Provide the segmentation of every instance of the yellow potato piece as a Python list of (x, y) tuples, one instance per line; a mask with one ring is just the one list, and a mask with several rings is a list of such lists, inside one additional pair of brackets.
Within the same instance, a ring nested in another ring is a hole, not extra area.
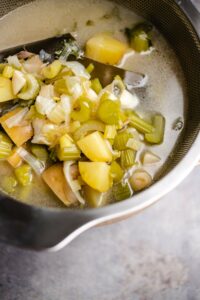
[(106, 192), (111, 188), (112, 184), (112, 180), (110, 174), (110, 166), (103, 162), (79, 162), (79, 171), (83, 180), (87, 185), (100, 192)]
[(15, 126), (11, 128), (8, 127), (5, 122), (8, 119), (12, 117), (19, 112), (22, 108), (17, 108), (14, 110), (9, 112), (2, 117), (0, 119), (0, 123), (12, 141), (19, 147), (28, 141), (33, 135), (33, 130), (31, 124), (27, 123), (29, 124), (22, 126)]
[(73, 193), (64, 176), (63, 169), (63, 165), (59, 163), (60, 164), (56, 164), (51, 167), (44, 172), (43, 171), (42, 177), (43, 179), (50, 188), (61, 201), (67, 206), (68, 206), (76, 202), (77, 202), (77, 200), (74, 193)]
[(77, 143), (79, 147), (86, 157), (95, 162), (111, 162), (112, 160), (112, 155), (111, 151), (108, 146), (105, 140), (99, 132), (95, 132), (83, 138), (77, 142)]
[(86, 56), (92, 59), (103, 63), (108, 64), (114, 65), (119, 63), (126, 51), (127, 51), (128, 47), (126, 44), (114, 38), (111, 35), (104, 33), (93, 36), (91, 39), (90, 38), (86, 44)]
[(13, 93), (12, 87), (12, 83), (10, 79), (0, 76), (0, 102), (4, 102), (6, 101), (13, 100), (15, 97)]

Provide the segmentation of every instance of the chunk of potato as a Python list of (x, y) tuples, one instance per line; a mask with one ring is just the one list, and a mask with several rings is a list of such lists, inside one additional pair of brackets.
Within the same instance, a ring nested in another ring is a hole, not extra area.
[(79, 162), (79, 171), (84, 182), (91, 187), (96, 190), (100, 192), (107, 192), (110, 188), (112, 185), (112, 180), (110, 174), (110, 166), (108, 165), (104, 162)]
[(10, 79), (0, 76), (0, 102), (5, 102), (11, 100), (13, 100), (15, 97), (13, 93), (12, 87), (12, 83)]
[(50, 188), (63, 203), (67, 206), (69, 206), (74, 203), (77, 202), (75, 195), (72, 191), (65, 178), (63, 171), (63, 165), (59, 163), (54, 165), (45, 171), (43, 172), (42, 177), (43, 179)]
[(96, 208), (105, 206), (107, 203), (107, 193), (102, 193), (97, 191), (90, 187), (86, 185), (83, 188), (85, 198), (89, 207)]
[(86, 42), (86, 56), (92, 59), (103, 63), (108, 64), (114, 65), (119, 63), (126, 51), (127, 51), (128, 47), (126, 44), (114, 38), (110, 35), (105, 33), (101, 33), (94, 36)]
[(112, 160), (112, 154), (105, 140), (102, 136), (97, 130), (96, 132), (92, 133), (78, 141), (77, 143), (82, 152), (84, 153), (86, 157), (95, 162), (111, 162)]
[(2, 117), (0, 119), (0, 123), (12, 141), (19, 147), (28, 141), (33, 135), (33, 130), (31, 124), (27, 123), (29, 124), (22, 126), (15, 126), (11, 128), (8, 127), (5, 122), (8, 119), (12, 117), (19, 112), (22, 108), (17, 108), (12, 111), (9, 112)]

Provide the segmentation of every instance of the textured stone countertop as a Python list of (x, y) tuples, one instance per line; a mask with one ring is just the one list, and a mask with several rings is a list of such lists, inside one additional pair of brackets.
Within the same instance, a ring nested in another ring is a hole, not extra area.
[[(200, 300), (200, 294), (200, 167), (195, 169), (192, 173), (179, 187), (162, 199), (159, 203), (133, 218), (110, 226), (93, 229), (85, 233), (61, 251), (53, 254), (47, 253), (36, 253), (22, 250), (0, 244), (0, 300), (126, 300)], [(192, 0), (196, 2), (200, 7), (200, 0)]]
[(176, 189), (165, 197), (158, 203), (141, 214), (126, 221), (105, 227), (92, 229), (82, 235), (61, 251), (56, 253), (36, 253), (18, 249), (0, 244), (0, 300), (7, 300), (131, 300), (200, 300), (200, 189), (199, 185), (200, 179), (200, 168), (197, 167), (189, 177)]

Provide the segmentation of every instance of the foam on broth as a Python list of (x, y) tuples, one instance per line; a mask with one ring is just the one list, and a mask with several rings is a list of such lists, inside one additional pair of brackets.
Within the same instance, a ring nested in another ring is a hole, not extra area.
[[(62, 32), (69, 32), (76, 31), (78, 41), (82, 46), (93, 35), (98, 32), (107, 31), (114, 33), (114, 35), (123, 40), (125, 36), (120, 32), (126, 27), (130, 27), (142, 19), (130, 11), (114, 4), (110, 2), (97, 0), (40, 0), (21, 7), (9, 14), (3, 17), (0, 21), (0, 31), (1, 41), (0, 48), (2, 49), (40, 39), (50, 37)], [(162, 167), (172, 151), (179, 137), (180, 133), (171, 129), (176, 119), (180, 117), (184, 119), (184, 105), (185, 101), (184, 78), (176, 56), (161, 34), (155, 31), (153, 35), (153, 42), (155, 49), (151, 54), (147, 55), (132, 54), (124, 60), (121, 66), (127, 69), (147, 74), (149, 77), (149, 83), (147, 88), (136, 91), (142, 100), (138, 110), (143, 115), (157, 111), (163, 114), (166, 119), (166, 130), (164, 144), (150, 148), (162, 158), (161, 162), (156, 166), (145, 168), (154, 176)], [(25, 202), (37, 205), (56, 207), (62, 205), (40, 178), (35, 178), (33, 184), (30, 188), (17, 189), (15, 196)], [(11, 169), (6, 162), (1, 163), (0, 172), (1, 177), (11, 174)], [(93, 25), (87, 26), (86, 24), (89, 19)]]

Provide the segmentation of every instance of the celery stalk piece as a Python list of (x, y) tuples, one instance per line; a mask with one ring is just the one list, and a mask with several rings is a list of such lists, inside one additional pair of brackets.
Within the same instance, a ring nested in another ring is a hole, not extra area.
[(121, 164), (122, 168), (127, 169), (131, 167), (135, 164), (136, 152), (136, 151), (129, 149), (127, 150), (125, 150), (121, 152)]
[(89, 120), (90, 119), (91, 111), (90, 105), (87, 99), (81, 98), (77, 101), (78, 109), (79, 110), (74, 110), (71, 114), (71, 118), (75, 121), (85, 122)]
[(52, 79), (56, 77), (59, 73), (61, 71), (62, 65), (60, 61), (58, 60), (53, 61), (50, 65), (49, 65), (43, 68), (41, 72), (44, 77), (48, 79)]
[(2, 75), (7, 78), (9, 79), (12, 78), (14, 72), (14, 68), (12, 66), (6, 65), (4, 69), (3, 70)]
[(48, 159), (48, 152), (45, 146), (34, 144), (32, 144), (30, 148), (31, 148), (31, 152), (40, 160), (44, 162), (46, 162)]
[(113, 191), (114, 197), (116, 201), (120, 201), (130, 198), (132, 196), (133, 192), (131, 188), (129, 183), (128, 182), (124, 183), (121, 182), (113, 186)]
[(15, 175), (18, 181), (22, 186), (26, 186), (30, 184), (32, 181), (33, 176), (32, 175), (31, 168), (28, 164), (24, 164), (14, 170)]
[(124, 175), (124, 172), (119, 164), (115, 161), (113, 161), (111, 165), (111, 170), (110, 168), (111, 176), (112, 177), (114, 182), (118, 182), (121, 181)]
[(62, 148), (61, 150), (60, 146), (57, 151), (57, 157), (58, 157), (60, 161), (64, 161), (79, 160), (81, 156), (81, 152), (80, 151), (76, 146), (77, 145), (73, 145), (70, 147)]
[(95, 131), (104, 132), (105, 128), (105, 126), (102, 122), (95, 120), (90, 120), (80, 125), (82, 126), (78, 128), (73, 135), (75, 141), (79, 140), (89, 133), (93, 131)]
[(0, 133), (0, 160), (4, 160), (10, 156), (12, 151), (12, 147), (13, 145), (11, 141), (8, 137), (8, 136), (1, 132)]
[(107, 99), (100, 103), (99, 107), (97, 111), (97, 115), (100, 120), (106, 124), (111, 125), (118, 125), (120, 120), (120, 104), (118, 101), (114, 101)]
[(133, 115), (129, 115), (129, 119), (130, 121), (129, 125), (133, 127), (140, 132), (144, 134), (146, 134), (153, 133), (155, 129), (154, 126), (153, 126), (135, 114), (131, 114)]
[(115, 138), (117, 134), (117, 130), (115, 125), (106, 125), (105, 129), (104, 136), (105, 139), (114, 140), (114, 138)]
[(91, 87), (98, 95), (102, 90), (103, 88), (101, 84), (99, 79), (97, 78), (96, 78), (92, 80), (91, 83)]
[(66, 80), (63, 78), (60, 79), (55, 81), (54, 87), (56, 92), (60, 94), (68, 94), (69, 92), (67, 87)]
[(94, 64), (90, 63), (86, 69), (89, 74), (91, 74), (94, 70), (95, 68)]
[(24, 88), (22, 90), (18, 95), (18, 98), (25, 100), (30, 100), (36, 98), (39, 92), (39, 84), (37, 80), (33, 75), (28, 74), (25, 76), (26, 80), (26, 84)]
[(145, 136), (145, 140), (150, 143), (153, 144), (161, 144), (163, 142), (165, 129), (165, 118), (161, 115), (155, 115), (153, 121), (153, 123), (155, 130), (154, 132), (146, 134)]
[(125, 150), (128, 148), (127, 145), (127, 143), (132, 136), (131, 133), (126, 130), (126, 131), (121, 132), (117, 134), (114, 141), (113, 148), (120, 151)]

